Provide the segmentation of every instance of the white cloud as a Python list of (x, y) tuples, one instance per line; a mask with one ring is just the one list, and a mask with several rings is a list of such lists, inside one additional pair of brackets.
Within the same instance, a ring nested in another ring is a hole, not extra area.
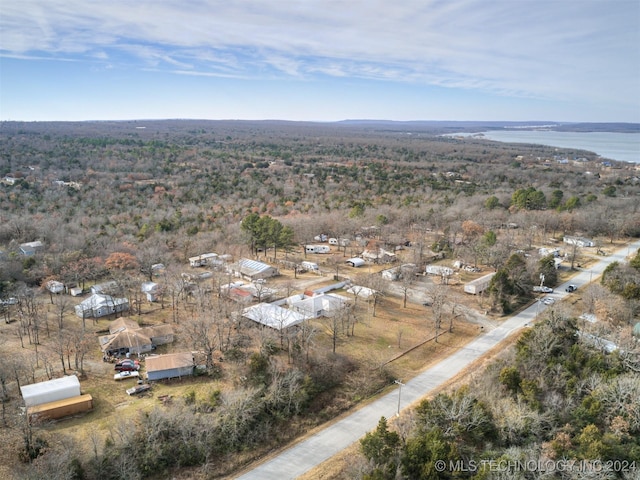
[(318, 74), (339, 77), (369, 78), (489, 91), (500, 94), (546, 98), (600, 98), (604, 101), (620, 101), (616, 96), (636, 99), (640, 70), (639, 3), (635, 0), (560, 0), (407, 0), (400, 2), (376, 0), (280, 0), (268, 3), (262, 0), (207, 1), (147, 0), (109, 2), (81, 0), (2, 0), (2, 55), (80, 57), (99, 62), (102, 56), (112, 63), (139, 62), (139, 67), (202, 75), (249, 77), (253, 76), (306, 78)]

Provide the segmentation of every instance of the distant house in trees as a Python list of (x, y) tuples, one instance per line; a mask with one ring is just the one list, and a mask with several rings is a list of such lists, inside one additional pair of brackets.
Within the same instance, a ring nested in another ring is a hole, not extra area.
[(150, 302), (155, 302), (159, 298), (162, 293), (162, 286), (154, 282), (143, 282), (141, 285), (141, 292), (146, 294), (147, 300)]
[(112, 314), (129, 310), (129, 300), (126, 298), (115, 298), (109, 295), (99, 294), (94, 294), (75, 306), (75, 312), (78, 317), (85, 318), (98, 318)]
[(587, 238), (575, 236), (563, 236), (563, 242), (570, 245), (575, 245), (579, 247), (594, 247), (596, 243), (592, 240)]
[(42, 250), (44, 246), (43, 242), (39, 241), (35, 241), (31, 242), (20, 244), (19, 249), (20, 253), (25, 256), (31, 256)]
[(103, 294), (112, 293), (118, 290), (119, 288), (118, 282), (114, 281), (111, 281), (100, 284), (96, 284), (91, 287), (90, 288), (91, 293), (96, 294)]

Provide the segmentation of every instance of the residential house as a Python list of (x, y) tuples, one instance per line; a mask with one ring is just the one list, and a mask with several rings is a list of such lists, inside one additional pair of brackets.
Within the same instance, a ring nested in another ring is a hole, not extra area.
[(366, 249), (362, 252), (361, 257), (365, 260), (370, 261), (374, 263), (391, 263), (396, 261), (397, 257), (395, 253), (388, 251), (381, 247), (374, 246)]
[(563, 242), (571, 245), (575, 245), (579, 247), (594, 247), (596, 243), (592, 240), (584, 237), (574, 236), (563, 236)]
[(30, 242), (24, 243), (19, 245), (19, 250), (21, 254), (26, 256), (30, 256), (34, 255), (40, 251), (43, 250), (44, 246), (43, 242), (39, 241)]
[(111, 322), (109, 329), (109, 335), (102, 336), (99, 339), (101, 349), (105, 355), (114, 356), (133, 354), (137, 355), (154, 350), (157, 346), (173, 342), (174, 338), (172, 325), (163, 324), (144, 327), (140, 327), (138, 323), (128, 318), (122, 317)]
[(176, 378), (192, 375), (194, 370), (195, 364), (192, 352), (185, 352), (183, 353), (177, 353), (162, 355), (147, 356), (145, 360), (145, 366), (148, 381), (156, 381), (165, 379)]
[(129, 302), (127, 298), (116, 298), (109, 295), (99, 294), (94, 294), (75, 306), (75, 312), (78, 317), (85, 318), (98, 318), (115, 313), (126, 311), (129, 309)]
[(243, 317), (265, 326), (272, 328), (279, 331), (302, 323), (305, 319), (305, 315), (290, 309), (287, 309), (273, 304), (265, 303), (262, 303), (243, 309)]
[(305, 296), (299, 300), (291, 302), (290, 306), (291, 310), (301, 313), (306, 318), (331, 317), (344, 306), (350, 300), (343, 296), (335, 294), (319, 294), (321, 295)]

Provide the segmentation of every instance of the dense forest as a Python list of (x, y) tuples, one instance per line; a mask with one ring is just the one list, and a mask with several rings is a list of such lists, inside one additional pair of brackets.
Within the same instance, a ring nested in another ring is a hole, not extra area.
[[(321, 234), (345, 240), (337, 259), (321, 266), (335, 274), (346, 256), (359, 255), (368, 240), (392, 250), (405, 247), (404, 259), (420, 269), (434, 259), (459, 260), (474, 271), (480, 266), (495, 273), (484, 309), (499, 318), (530, 302), (541, 274), (554, 286), (559, 275), (552, 256), (538, 254), (538, 246), (562, 244), (563, 234), (596, 238), (598, 255), (640, 234), (640, 179), (636, 165), (602, 159), (590, 152), (533, 145), (504, 144), (473, 137), (459, 138), (441, 135), (458, 131), (459, 125), (342, 123), (170, 121), (0, 123), (0, 308), (8, 334), (0, 338), (0, 379), (3, 429), (14, 442), (20, 462), (15, 478), (182, 478), (210, 478), (228, 473), (393, 384), (390, 373), (336, 353), (336, 338), (353, 336), (358, 314), (346, 310), (326, 328), (334, 346), (320, 355), (312, 340), (320, 332), (304, 327), (289, 336), (244, 331), (235, 320), (242, 307), (206, 290), (185, 292), (188, 258), (208, 252), (294, 264), (306, 259), (304, 246)], [(577, 335), (575, 315), (559, 310), (519, 339), (515, 349), (465, 388), (424, 401), (405, 426), (390, 427), (385, 420), (362, 443), (364, 455), (349, 474), (355, 478), (498, 478), (495, 471), (434, 471), (436, 460), (475, 462), (492, 459), (589, 459), (634, 461), (640, 454), (637, 403), (638, 344), (630, 334), (640, 310), (638, 254), (628, 263), (612, 263), (599, 283), (593, 283), (580, 294), (586, 309), (602, 318), (598, 336), (615, 335), (625, 350), (609, 356)], [(175, 327), (183, 346), (205, 353), (204, 388), (187, 391), (168, 405), (141, 411), (134, 422), (124, 419), (108, 426), (108, 436), (51, 435), (12, 414), (19, 397), (18, 386), (73, 371), (90, 378), (84, 363), (96, 358), (98, 323), (75, 319), (70, 297), (56, 296), (45, 289), (51, 280), (85, 288), (98, 282), (113, 281), (135, 307), (129, 314), (145, 321), (140, 282), (155, 279), (153, 266), (162, 264), (167, 289), (156, 314)], [(445, 305), (456, 302), (439, 284), (430, 289), (436, 331), (446, 323)], [(398, 282), (405, 308), (416, 270)], [(567, 273), (586, 260), (575, 247), (566, 257)], [(357, 279), (382, 293), (381, 276), (369, 273)], [(219, 291), (228, 274), (217, 272), (212, 278)], [(36, 254), (25, 254), (24, 244), (38, 242)], [(224, 377), (225, 389), (214, 382)]]

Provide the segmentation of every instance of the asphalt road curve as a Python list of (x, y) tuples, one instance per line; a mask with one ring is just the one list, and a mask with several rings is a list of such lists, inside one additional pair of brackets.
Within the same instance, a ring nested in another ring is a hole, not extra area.
[[(375, 428), (381, 416), (392, 418), (397, 412), (419, 401), (434, 389), (450, 380), (472, 363), (515, 332), (533, 322), (538, 315), (550, 306), (537, 302), (504, 322), (500, 326), (485, 333), (449, 357), (421, 373), (397, 389), (297, 443), (238, 477), (243, 480), (283, 480), (294, 479), (315, 467), (357, 441), (368, 432)], [(640, 239), (602, 259), (590, 269), (579, 272), (570, 281), (556, 287), (555, 292), (547, 295), (559, 300), (577, 293), (566, 293), (565, 288), (570, 284), (577, 285), (579, 294), (580, 289), (602, 273), (606, 266), (615, 261), (624, 261), (625, 257), (640, 248)]]

